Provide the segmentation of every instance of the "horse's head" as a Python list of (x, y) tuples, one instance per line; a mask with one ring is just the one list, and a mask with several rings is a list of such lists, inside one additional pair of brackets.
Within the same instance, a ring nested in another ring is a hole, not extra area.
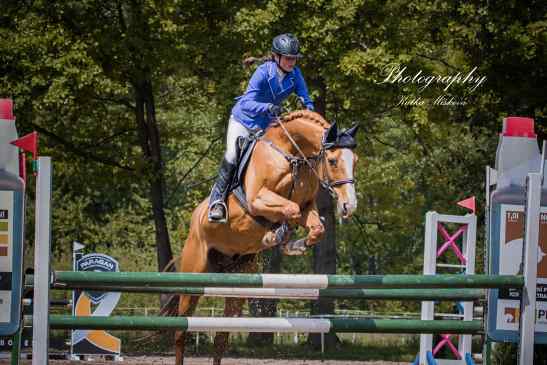
[(328, 184), (329, 191), (337, 201), (337, 215), (343, 219), (349, 218), (355, 210), (357, 206), (357, 200), (354, 182), (354, 172), (357, 160), (357, 155), (352, 151), (356, 146), (355, 136), (358, 126), (339, 132), (336, 123), (333, 123), (325, 132), (323, 139), (324, 160), (325, 168), (323, 173), (326, 174), (327, 181), (323, 182)]

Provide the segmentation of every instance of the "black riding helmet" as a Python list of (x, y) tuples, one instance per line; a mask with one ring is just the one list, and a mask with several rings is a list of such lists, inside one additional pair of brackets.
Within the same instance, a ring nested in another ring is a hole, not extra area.
[(298, 40), (293, 34), (289, 33), (285, 33), (277, 36), (273, 39), (271, 51), (280, 55), (300, 58), (302, 56), (299, 52), (300, 45)]

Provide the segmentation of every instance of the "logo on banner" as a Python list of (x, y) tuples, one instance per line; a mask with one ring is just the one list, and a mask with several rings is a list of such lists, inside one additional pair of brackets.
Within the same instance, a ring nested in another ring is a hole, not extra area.
[(520, 313), (519, 308), (504, 307), (504, 316), (506, 323), (519, 323), (519, 315)]
[[(120, 339), (103, 330), (75, 330), (72, 334), (72, 355), (79, 355), (100, 354), (107, 355), (119, 355), (120, 351), (121, 343)], [(81, 291), (75, 291), (73, 312), (75, 316), (108, 316), (112, 313), (120, 298), (121, 293), (94, 291), (89, 290)], [(86, 271), (115, 272), (119, 271), (119, 265), (117, 261), (111, 257), (103, 254), (92, 253), (83, 256), (76, 260), (75, 267), (76, 271)]]

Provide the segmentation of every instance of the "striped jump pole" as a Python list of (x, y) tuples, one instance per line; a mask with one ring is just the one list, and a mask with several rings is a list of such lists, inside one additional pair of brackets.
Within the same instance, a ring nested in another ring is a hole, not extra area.
[(218, 331), (227, 332), (294, 332), (317, 333), (339, 332), (380, 333), (420, 333), (424, 332), (435, 333), (466, 333), (474, 334), (482, 331), (482, 322), (477, 320), (470, 321), (438, 320), (425, 321), (421, 320), (388, 320), (353, 318), (325, 318), (321, 319), (309, 318), (270, 318), (198, 317), (161, 317), (139, 316), (84, 316), (50, 315), (49, 319), (51, 328), (60, 329), (97, 329), (120, 330), (150, 330), (175, 329), (193, 332)]
[[(486, 291), (482, 289), (356, 289), (352, 288), (346, 289), (273, 288), (225, 287), (187, 287), (123, 286), (104, 285), (100, 283), (92, 283), (86, 285), (84, 290), (110, 292), (147, 293), (178, 294), (184, 295), (212, 297), (278, 299), (316, 300), (320, 298), (400, 300), (412, 300), (471, 301), (486, 297)], [(26, 275), (25, 280), (25, 285), (28, 289), (33, 287), (34, 279), (33, 275)], [(70, 289), (63, 285), (57, 285), (52, 289)]]
[(54, 275), (53, 284), (54, 288), (73, 289), (84, 289), (90, 285), (98, 283), (108, 286), (149, 287), (192, 287), (197, 286), (279, 288), (317, 289), (351, 288), (370, 289), (376, 288), (389, 289), (476, 288), (521, 288), (524, 284), (523, 276), (507, 275), (364, 275), (315, 275), (293, 274), (234, 274), (212, 273), (169, 273), (147, 272), (88, 272), (56, 271)]
[(465, 301), (472, 301), (486, 297), (486, 291), (481, 289), (303, 289), (263, 288), (199, 287), (124, 287), (93, 285), (88, 285), (85, 290), (109, 292), (155, 293), (226, 298), (246, 298), (279, 299), (316, 300), (320, 298), (357, 299), (406, 300), (420, 300), (452, 301), (456, 300)]

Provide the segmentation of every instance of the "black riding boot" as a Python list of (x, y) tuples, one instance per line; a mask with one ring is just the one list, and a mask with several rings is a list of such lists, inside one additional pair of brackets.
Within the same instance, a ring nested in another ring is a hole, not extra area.
[(226, 223), (227, 219), (228, 211), (226, 203), (226, 197), (236, 169), (236, 165), (229, 162), (223, 159), (217, 178), (213, 186), (209, 199), (209, 211), (208, 216), (209, 222), (220, 223)]

